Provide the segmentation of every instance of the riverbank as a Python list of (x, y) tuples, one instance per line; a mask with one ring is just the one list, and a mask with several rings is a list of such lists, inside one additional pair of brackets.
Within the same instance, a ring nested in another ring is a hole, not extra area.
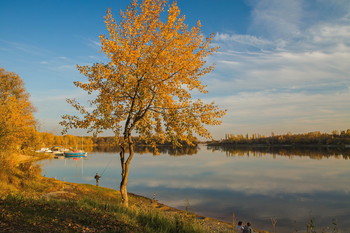
[(12, 193), (1, 199), (0, 204), (2, 212), (0, 227), (3, 232), (231, 232), (229, 224), (198, 216), (191, 213), (186, 213), (150, 200), (146, 198), (132, 194), (130, 194), (130, 208), (124, 208), (118, 204), (120, 201), (120, 196), (118, 191), (113, 190), (101, 187), (63, 182), (52, 179), (46, 178), (44, 182), (49, 183), (50, 188), (45, 192), (24, 192)]
[(78, 184), (60, 181), (52, 178), (42, 177), (40, 168), (29, 164), (29, 160), (37, 159), (30, 156), (21, 158), (17, 168), (8, 170), (8, 174), (1, 173), (2, 182), (8, 181), (6, 185), (2, 185), (0, 205), (2, 211), (0, 226), (3, 232), (233, 232), (232, 224), (209, 218), (173, 208), (144, 197), (130, 193), (130, 208), (125, 208), (120, 205), (121, 199), (119, 191), (111, 189), (85, 184)]

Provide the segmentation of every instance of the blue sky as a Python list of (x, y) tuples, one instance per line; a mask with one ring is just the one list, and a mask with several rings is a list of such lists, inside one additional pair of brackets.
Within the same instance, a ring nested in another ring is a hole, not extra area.
[[(202, 80), (208, 87), (209, 94), (200, 97), (207, 101), (213, 101), (221, 107), (228, 110), (221, 126), (209, 127), (215, 138), (223, 138), (226, 133), (238, 134), (257, 133), (270, 136), (271, 132), (278, 134), (290, 132), (299, 133), (314, 131), (328, 132), (350, 128), (350, 1), (346, 0), (179, 0), (178, 4), (182, 12), (186, 17), (186, 23), (191, 26), (199, 19), (203, 25), (202, 31), (205, 36), (215, 32), (214, 44), (220, 46), (219, 52), (208, 58), (209, 63), (216, 63), (215, 70)], [(60, 134), (61, 128), (58, 124), (63, 114), (74, 114), (73, 108), (65, 102), (66, 98), (85, 99), (85, 94), (73, 85), (73, 81), (84, 80), (83, 76), (76, 69), (76, 64), (83, 65), (107, 61), (100, 52), (98, 35), (106, 33), (103, 16), (109, 7), (118, 21), (120, 10), (124, 10), (130, 1), (122, 0), (0, 0), (0, 67), (19, 74), (25, 82), (27, 91), (31, 94), (31, 100), (37, 109), (35, 115), (40, 124), (40, 130)], [(75, 130), (69, 132), (75, 134), (83, 134)]]

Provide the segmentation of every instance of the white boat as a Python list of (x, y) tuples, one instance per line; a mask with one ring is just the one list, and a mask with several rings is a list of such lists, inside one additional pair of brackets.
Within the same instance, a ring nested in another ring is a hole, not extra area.
[(52, 153), (56, 156), (63, 156), (64, 154), (65, 149), (63, 147), (57, 146), (55, 146), (51, 148)]
[(52, 151), (48, 148), (41, 148), (40, 150), (36, 150), (35, 152), (40, 153), (44, 153), (44, 152), (48, 153), (52, 153)]

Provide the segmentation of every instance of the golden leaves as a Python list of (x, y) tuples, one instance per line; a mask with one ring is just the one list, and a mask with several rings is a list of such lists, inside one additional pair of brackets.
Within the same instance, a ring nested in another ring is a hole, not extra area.
[(205, 66), (205, 58), (218, 50), (210, 46), (213, 35), (205, 39), (200, 30), (200, 22), (189, 30), (185, 22), (185, 16), (181, 16), (179, 8), (175, 2), (168, 6), (167, 15), (163, 23), (162, 13), (167, 5), (167, 0), (144, 0), (140, 3), (134, 0), (125, 12), (121, 12), (122, 20), (117, 23), (109, 9), (106, 14), (105, 21), (109, 36), (100, 35), (102, 50), (110, 60), (107, 64), (94, 64), (90, 66), (78, 66), (79, 71), (89, 79), (87, 83), (75, 82), (76, 86), (90, 93), (96, 92), (96, 98), (91, 102), (92, 112), (87, 112), (85, 108), (74, 102), (70, 103), (83, 115), (83, 119), (65, 117), (67, 127), (71, 122), (71, 126), (88, 127), (95, 130), (111, 129), (119, 133), (122, 128), (124, 135), (130, 135), (132, 131), (144, 138), (161, 141), (178, 139), (188, 141), (193, 140), (193, 133), (209, 138), (210, 134), (203, 126), (220, 124), (219, 119), (226, 113), (212, 103), (207, 105), (200, 101), (192, 101), (191, 91), (196, 90), (202, 93), (206, 93), (205, 87), (199, 79), (211, 71), (213, 66)]
[(24, 144), (28, 143), (34, 131), (35, 121), (33, 116), (34, 108), (29, 100), (29, 95), (26, 91), (22, 79), (17, 74), (5, 71), (3, 68), (0, 68), (0, 116), (1, 114), (0, 123), (0, 150), (20, 150)]

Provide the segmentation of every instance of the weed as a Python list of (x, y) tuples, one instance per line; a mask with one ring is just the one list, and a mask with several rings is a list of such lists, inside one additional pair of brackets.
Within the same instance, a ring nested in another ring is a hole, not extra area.
[(273, 227), (273, 232), (275, 233), (276, 231), (276, 229), (277, 219), (273, 217), (271, 219), (271, 223)]
[(188, 199), (186, 199), (185, 204), (185, 211), (188, 212), (189, 212), (190, 207), (190, 203)]
[(236, 231), (237, 219), (235, 214), (233, 211), (232, 216), (232, 226), (234, 230), (235, 231)]

